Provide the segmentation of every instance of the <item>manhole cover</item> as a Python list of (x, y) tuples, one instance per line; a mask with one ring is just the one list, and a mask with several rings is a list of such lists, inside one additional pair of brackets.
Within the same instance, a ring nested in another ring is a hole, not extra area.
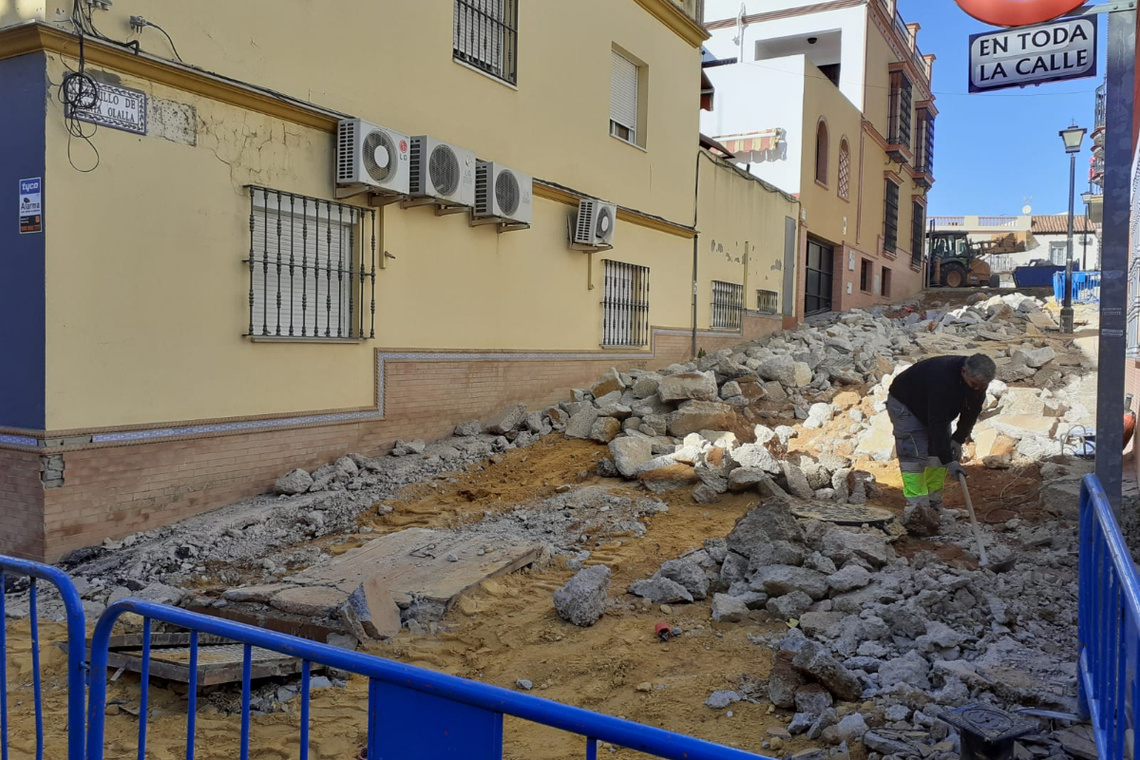
[(823, 504), (799, 504), (791, 509), (793, 515), (807, 519), (814, 519), (844, 525), (882, 524), (894, 519), (895, 515), (889, 511), (881, 508), (864, 505), (851, 505)]
[(1036, 729), (1036, 724), (1023, 718), (1017, 717), (998, 709), (980, 705), (974, 705), (947, 712), (943, 716), (943, 720), (964, 732), (976, 736), (989, 743), (998, 743), (1014, 739)]

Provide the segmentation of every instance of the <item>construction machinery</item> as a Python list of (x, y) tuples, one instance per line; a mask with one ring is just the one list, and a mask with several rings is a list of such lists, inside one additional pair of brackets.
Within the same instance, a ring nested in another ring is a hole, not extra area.
[(928, 234), (929, 264), (927, 282), (928, 287), (944, 286), (953, 288), (984, 285), (999, 287), (999, 277), (991, 271), (990, 263), (984, 259), (988, 256), (1023, 252), (1032, 247), (1033, 242), (1029, 232), (1010, 232), (1003, 235), (992, 235), (987, 239), (980, 235), (959, 231), (936, 230), (932, 228)]

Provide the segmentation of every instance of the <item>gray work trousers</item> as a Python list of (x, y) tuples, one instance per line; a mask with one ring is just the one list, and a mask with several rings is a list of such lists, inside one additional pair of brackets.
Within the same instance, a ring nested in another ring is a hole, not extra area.
[(893, 426), (897, 455), (902, 476), (904, 495), (908, 504), (941, 506), (947, 469), (936, 456), (931, 456), (929, 449), (929, 433), (926, 425), (914, 415), (908, 407), (893, 397), (888, 397), (887, 411)]

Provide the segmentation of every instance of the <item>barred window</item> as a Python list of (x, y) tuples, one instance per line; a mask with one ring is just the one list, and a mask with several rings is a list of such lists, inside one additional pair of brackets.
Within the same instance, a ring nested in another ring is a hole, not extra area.
[(861, 259), (860, 282), (860, 290), (864, 292), (870, 293), (872, 286), (872, 264), (870, 260), (866, 259)]
[(250, 185), (250, 249), (245, 263), (249, 272), (249, 322), (246, 337), (318, 338), (354, 340), (374, 337), (375, 291), (375, 211)]
[(880, 295), (888, 298), (891, 294), (891, 279), (892, 273), (890, 269), (884, 266), (881, 270), (880, 287)]
[(713, 280), (712, 285), (712, 307), (711, 328), (717, 328), (735, 330), (741, 329), (744, 303), (743, 285), (733, 283)]
[(610, 260), (604, 260), (603, 346), (644, 346), (648, 344), (649, 334), (649, 268)]
[(844, 138), (840, 143), (838, 163), (838, 196), (845, 200), (849, 198), (850, 184), (850, 153), (848, 141)]
[(890, 75), (888, 142), (893, 145), (911, 146), (912, 107), (912, 84), (902, 71), (893, 71)]
[(886, 180), (883, 243), (884, 252), (894, 253), (897, 249), (898, 239), (899, 204), (899, 186), (891, 180)]
[(1135, 249), (1137, 244), (1133, 243), (1134, 248), (1129, 267), (1129, 274), (1127, 287), (1126, 340), (1126, 356), (1133, 359), (1140, 359), (1140, 257)]
[(757, 290), (757, 310), (763, 314), (774, 314), (778, 313), (778, 294), (776, 291), (764, 290)]
[(921, 266), (924, 248), (926, 220), (925, 216), (926, 210), (924, 206), (917, 201), (912, 204), (912, 229), (911, 252), (911, 262), (912, 266)]
[(453, 34), (453, 58), (511, 84), (517, 84), (517, 34), (518, 0), (455, 0)]

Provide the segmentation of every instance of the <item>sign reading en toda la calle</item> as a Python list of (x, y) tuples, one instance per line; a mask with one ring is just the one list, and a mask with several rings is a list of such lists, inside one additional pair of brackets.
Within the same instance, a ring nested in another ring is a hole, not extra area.
[(1097, 67), (1096, 21), (1089, 18), (1074, 18), (1036, 26), (1020, 27), (970, 36), (970, 59), (969, 92), (979, 92), (1095, 76)]
[(957, 4), (968, 14), (979, 20), (995, 26), (1012, 27), (1034, 25), (1057, 18), (1070, 12), (1084, 4), (1086, 0), (956, 0)]

